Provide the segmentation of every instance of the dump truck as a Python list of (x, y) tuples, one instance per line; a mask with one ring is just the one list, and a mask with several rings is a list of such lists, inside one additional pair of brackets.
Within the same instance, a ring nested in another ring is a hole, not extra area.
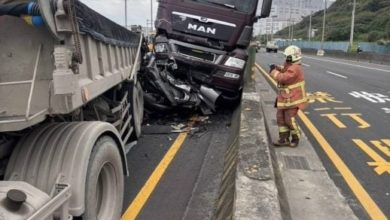
[(159, 1), (157, 18), (155, 24), (157, 32), (154, 46), (157, 65), (164, 66), (170, 62), (175, 62), (177, 67), (171, 71), (172, 76), (181, 81), (188, 82), (193, 89), (199, 93), (202, 101), (212, 108), (218, 99), (233, 101), (239, 99), (242, 90), (244, 74), (248, 57), (247, 49), (251, 42), (253, 31), (253, 26), (259, 19), (268, 17), (271, 9), (272, 0), (263, 0), (261, 12), (257, 14), (258, 0), (163, 0)]
[(124, 189), (124, 179), (128, 172), (126, 153), (134, 141), (140, 136), (143, 113), (143, 91), (137, 79), (145, 46), (142, 33), (128, 30), (115, 23), (76, 0), (0, 0), (0, 177), (0, 219), (37, 219), (69, 219), (73, 218), (89, 220), (101, 219), (110, 220), (120, 219), (122, 208)]

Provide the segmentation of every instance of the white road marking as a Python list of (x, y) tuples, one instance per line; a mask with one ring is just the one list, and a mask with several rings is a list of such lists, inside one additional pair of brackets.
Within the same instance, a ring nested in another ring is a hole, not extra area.
[(349, 77), (342, 75), (329, 71), (326, 71), (326, 73), (333, 75), (338, 77), (347, 79)]
[(302, 63), (303, 66), (310, 67), (310, 65), (308, 64)]
[(331, 62), (335, 63), (340, 64), (351, 66), (364, 68), (367, 69), (376, 70), (378, 71), (389, 72), (390, 74), (390, 70), (388, 70), (372, 67), (365, 66), (354, 64), (347, 63), (338, 61), (330, 60), (331, 59), (327, 59), (321, 58), (323, 59), (317, 58), (316, 58), (309, 56), (305, 56), (305, 59), (311, 59), (321, 61)]
[(386, 114), (390, 114), (390, 108), (382, 108), (382, 110), (384, 110)]

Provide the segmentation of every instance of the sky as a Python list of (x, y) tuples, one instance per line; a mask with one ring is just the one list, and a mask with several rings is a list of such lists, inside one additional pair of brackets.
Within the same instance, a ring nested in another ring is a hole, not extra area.
[[(96, 11), (108, 18), (121, 25), (124, 25), (125, 21), (125, 0), (80, 0), (85, 4)], [(150, 12), (151, 0), (127, 0), (128, 4), (128, 25), (136, 24), (139, 25), (146, 26), (146, 19), (150, 20)], [(158, 6), (157, 0), (153, 0), (153, 10), (154, 18), (155, 20), (157, 9), (157, 4)]]

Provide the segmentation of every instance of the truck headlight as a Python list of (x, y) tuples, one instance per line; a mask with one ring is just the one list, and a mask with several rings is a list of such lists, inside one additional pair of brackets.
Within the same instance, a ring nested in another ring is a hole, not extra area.
[(168, 53), (168, 44), (164, 43), (158, 43), (160, 44), (156, 44), (155, 47), (155, 52), (158, 53)]
[(230, 57), (229, 57), (225, 63), (224, 65), (226, 66), (233, 67), (241, 69), (243, 69), (246, 63), (247, 62), (243, 60), (238, 58)]

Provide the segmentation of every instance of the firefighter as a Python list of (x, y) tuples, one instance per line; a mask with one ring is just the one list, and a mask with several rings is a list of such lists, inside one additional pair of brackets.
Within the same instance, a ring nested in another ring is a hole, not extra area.
[[(277, 111), (276, 117), (279, 130), (279, 140), (273, 143), (276, 147), (290, 146), (288, 147), (298, 147), (300, 136), (300, 130), (296, 121), (296, 116), (299, 110), (301, 110), (305, 108), (307, 104), (307, 97), (305, 91), (305, 87), (304, 74), (301, 63), (302, 56), (300, 47), (294, 46), (290, 46), (285, 49), (284, 54), (286, 58), (284, 66), (280, 66), (272, 65), (270, 74), (273, 79), (277, 81), (278, 85), (278, 95), (275, 104)], [(290, 134), (292, 139), (290, 140)]]

